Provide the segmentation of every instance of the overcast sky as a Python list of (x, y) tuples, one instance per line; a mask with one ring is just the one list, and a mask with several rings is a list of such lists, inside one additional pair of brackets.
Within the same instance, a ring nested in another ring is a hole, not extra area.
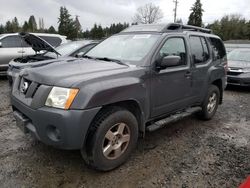
[[(30, 15), (34, 15), (38, 23), (38, 18), (43, 18), (46, 27), (53, 25), (57, 30), (58, 24), (57, 24), (60, 6), (66, 6), (72, 16), (79, 15), (79, 19), (83, 29), (90, 28), (92, 27), (94, 23), (100, 24), (103, 26), (109, 26), (111, 23), (126, 22), (132, 23), (132, 18), (138, 7), (150, 2), (160, 6), (164, 14), (164, 17), (161, 22), (173, 22), (173, 9), (174, 7), (173, 0), (100, 0), (40, 0), (42, 1), (34, 0), (10, 0), (6, 1), (1, 0), (2, 2), (0, 6), (0, 23), (2, 24), (16, 16), (21, 24), (28, 19)], [(210, 23), (215, 19), (219, 19), (226, 14), (233, 14), (238, 13), (250, 20), (250, 0), (201, 0), (204, 9), (203, 22)], [(195, 1), (196, 0), (179, 0), (177, 15), (177, 17), (182, 19), (185, 23), (187, 20), (190, 13), (190, 8)]]

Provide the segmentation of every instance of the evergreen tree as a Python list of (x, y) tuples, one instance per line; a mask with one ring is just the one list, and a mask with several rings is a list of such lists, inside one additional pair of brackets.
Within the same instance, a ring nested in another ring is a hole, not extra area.
[(220, 36), (223, 40), (227, 40), (246, 39), (250, 39), (250, 26), (248, 25), (249, 23), (243, 18), (239, 15), (235, 14), (231, 15), (227, 15), (221, 18), (221, 20), (217, 20), (208, 26), (208, 28), (212, 29), (215, 34)]
[(14, 31), (13, 30), (13, 26), (11, 22), (9, 21), (7, 21), (5, 27), (5, 31), (8, 33), (13, 33)]
[(78, 16), (76, 16), (74, 22), (74, 29), (75, 27), (76, 37), (74, 38), (79, 38), (81, 31), (81, 25), (78, 19)]
[(201, 27), (202, 25), (202, 17), (204, 10), (202, 9), (202, 5), (200, 1), (201, 0), (196, 0), (196, 1), (191, 9), (192, 12), (191, 13), (189, 17), (188, 24), (189, 25), (197, 26)]
[(5, 28), (4, 25), (1, 24), (0, 27), (0, 34), (3, 34), (5, 32)]
[(12, 21), (12, 26), (13, 32), (19, 32), (20, 28), (19, 27), (19, 23), (17, 18), (15, 16), (14, 19)]
[(37, 30), (37, 24), (34, 16), (32, 15), (31, 15), (28, 21), (28, 25), (29, 27), (28, 31), (32, 32), (36, 32)]
[(25, 21), (23, 25), (22, 30), (24, 32), (28, 32), (29, 30), (29, 25), (27, 21)]
[(64, 35), (65, 35), (70, 39), (75, 39), (77, 37), (76, 32), (76, 30), (75, 23), (71, 17), (71, 16), (66, 8), (67, 7), (60, 7), (60, 15), (58, 19), (59, 26), (58, 29), (59, 34)]
[(57, 33), (54, 27), (52, 26), (51, 25), (47, 31), (49, 33)]

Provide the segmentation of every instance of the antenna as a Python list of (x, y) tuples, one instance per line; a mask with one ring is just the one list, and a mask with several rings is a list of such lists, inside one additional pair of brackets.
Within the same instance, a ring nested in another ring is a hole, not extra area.
[(175, 7), (173, 11), (174, 11), (174, 22), (176, 22), (177, 12), (177, 7), (179, 2), (177, 1), (179, 0), (173, 0), (173, 1), (175, 5)]

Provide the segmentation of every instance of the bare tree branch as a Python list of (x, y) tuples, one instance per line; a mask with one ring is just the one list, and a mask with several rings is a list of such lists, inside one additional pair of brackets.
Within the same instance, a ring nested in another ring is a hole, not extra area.
[(163, 17), (163, 13), (159, 6), (157, 6), (152, 3), (149, 3), (143, 6), (138, 8), (136, 13), (133, 19), (133, 22), (137, 23), (146, 24), (150, 24), (155, 23), (162, 19)]

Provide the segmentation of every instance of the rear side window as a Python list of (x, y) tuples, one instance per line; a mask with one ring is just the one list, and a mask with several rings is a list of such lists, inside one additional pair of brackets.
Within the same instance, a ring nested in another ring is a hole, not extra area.
[(8, 36), (6, 37), (1, 40), (2, 44), (2, 47), (5, 48), (14, 48), (21, 47), (21, 38), (18, 36)]
[(8, 36), (4, 38), (1, 40), (2, 44), (2, 47), (5, 48), (15, 48), (26, 47), (30, 46), (19, 36), (17, 35), (15, 36)]
[(54, 47), (58, 47), (61, 43), (62, 42), (61, 38), (57, 37), (45, 36), (38, 36), (43, 39), (47, 42)]
[(207, 43), (205, 38), (203, 37), (195, 36), (191, 36), (190, 39), (190, 43), (192, 54), (193, 60), (195, 64), (202, 63), (206, 62), (209, 58), (209, 52)]
[(210, 42), (212, 46), (213, 52), (213, 57), (214, 55), (213, 59), (215, 60), (222, 59), (226, 54), (225, 48), (221, 40), (217, 38), (214, 38), (210, 37)]

